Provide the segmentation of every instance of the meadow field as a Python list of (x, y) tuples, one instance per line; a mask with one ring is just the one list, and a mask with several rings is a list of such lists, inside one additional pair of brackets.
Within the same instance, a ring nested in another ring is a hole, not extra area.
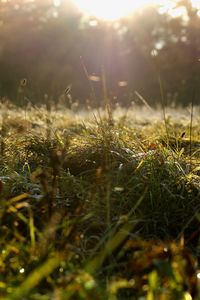
[(173, 108), (157, 109), (146, 106), (131, 106), (127, 108), (119, 107), (93, 110), (89, 107), (84, 110), (68, 109), (63, 106), (34, 106), (30, 105), (25, 108), (18, 108), (8, 103), (1, 104), (0, 178), (0, 300), (32, 299), (36, 300), (94, 300), (123, 300), (127, 299), (140, 300), (152, 300), (156, 299), (169, 300), (200, 300), (200, 272), (199, 267), (200, 249), (200, 107)]
[(200, 48), (200, 0), (92, 0), (0, 0), (0, 300), (200, 300)]

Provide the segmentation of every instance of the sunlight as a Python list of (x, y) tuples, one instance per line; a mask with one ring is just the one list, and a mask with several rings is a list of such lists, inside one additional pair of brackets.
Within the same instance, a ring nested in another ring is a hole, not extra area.
[(91, 1), (87, 0), (74, 0), (78, 7), (84, 12), (95, 17), (106, 20), (110, 20), (110, 21), (119, 19), (125, 16), (129, 15), (134, 11), (142, 7), (152, 3), (155, 1), (145, 0), (136, 1), (126, 0), (121, 1), (111, 0), (95, 0)]
[[(130, 16), (133, 12), (146, 6), (157, 5), (159, 5), (163, 7), (165, 11), (170, 11), (175, 5), (175, 1), (171, 0), (142, 0), (138, 1), (134, 0), (117, 0), (119, 1), (113, 0), (74, 0), (75, 3), (80, 10), (87, 14), (104, 20), (111, 21), (117, 20), (126, 16)], [(192, 5), (197, 8), (200, 8), (200, 1), (198, 0), (191, 0)]]
[(198, 9), (200, 9), (200, 0), (191, 0), (191, 2), (193, 6), (194, 7)]

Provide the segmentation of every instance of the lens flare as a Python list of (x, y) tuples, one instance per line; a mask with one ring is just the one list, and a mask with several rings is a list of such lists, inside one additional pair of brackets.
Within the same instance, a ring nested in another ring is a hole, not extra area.
[[(83, 12), (91, 16), (101, 19), (109, 21), (114, 21), (130, 15), (135, 11), (144, 7), (154, 5), (161, 5), (166, 11), (172, 9), (175, 5), (175, 0), (139, 0), (141, 1), (133, 0), (78, 0), (74, 0), (74, 2), (79, 9)], [(200, 9), (200, 0), (190, 0), (194, 8)]]

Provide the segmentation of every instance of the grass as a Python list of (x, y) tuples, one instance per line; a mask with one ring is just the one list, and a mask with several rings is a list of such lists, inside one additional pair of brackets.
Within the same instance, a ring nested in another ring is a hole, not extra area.
[(177, 110), (166, 110), (165, 121), (163, 125), (162, 111), (158, 109), (150, 112), (144, 107), (133, 107), (127, 110), (119, 107), (108, 114), (103, 111), (72, 112), (66, 109), (38, 108), (28, 107), (26, 110), (1, 106), (2, 115), (0, 173), (0, 299), (12, 300), (17, 299), (64, 299), (121, 299), (147, 300), (156, 299), (200, 299), (198, 262), (200, 257), (199, 223), (200, 217), (200, 139), (198, 107), (194, 108), (192, 128), (189, 111), (181, 109)]

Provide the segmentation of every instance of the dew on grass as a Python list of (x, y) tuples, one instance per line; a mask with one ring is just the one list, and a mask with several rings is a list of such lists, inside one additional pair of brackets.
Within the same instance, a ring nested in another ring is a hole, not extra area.
[(114, 186), (114, 191), (117, 192), (123, 192), (124, 191), (124, 187), (116, 186), (115, 188)]
[(19, 271), (19, 273), (23, 274), (25, 271), (24, 267), (23, 269), (22, 267)]
[(184, 299), (187, 300), (192, 300), (192, 297), (191, 296), (187, 291), (184, 296)]

